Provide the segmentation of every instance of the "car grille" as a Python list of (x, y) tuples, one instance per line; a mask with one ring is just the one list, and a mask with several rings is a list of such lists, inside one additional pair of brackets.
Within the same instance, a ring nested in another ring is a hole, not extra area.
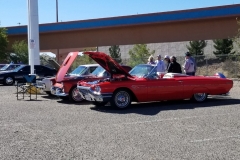
[(86, 94), (90, 93), (88, 89), (81, 89), (83, 88), (79, 89), (79, 91), (84, 95), (88, 95)]

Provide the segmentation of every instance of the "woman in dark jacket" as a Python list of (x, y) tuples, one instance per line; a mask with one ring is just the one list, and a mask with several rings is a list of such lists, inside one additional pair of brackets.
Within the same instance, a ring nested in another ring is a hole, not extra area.
[(169, 68), (168, 69), (168, 73), (182, 73), (181, 66), (177, 61), (176, 63), (176, 57), (175, 56), (171, 56), (170, 59), (171, 62)]

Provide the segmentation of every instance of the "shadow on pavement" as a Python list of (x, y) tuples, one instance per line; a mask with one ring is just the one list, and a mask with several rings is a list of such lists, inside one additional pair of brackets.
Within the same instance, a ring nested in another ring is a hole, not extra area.
[(41, 97), (43, 98), (56, 100), (60, 99), (56, 96), (50, 95), (45, 94), (47, 95), (42, 95)]
[(60, 99), (56, 102), (63, 104), (68, 104), (81, 105), (88, 105), (92, 103), (88, 101), (83, 100), (85, 101), (79, 102), (73, 102), (69, 100), (65, 99), (67, 100), (61, 99)]
[(196, 103), (189, 100), (166, 101), (159, 102), (139, 103), (133, 103), (129, 108), (121, 110), (122, 109), (116, 109), (108, 105), (100, 107), (92, 107), (91, 109), (96, 111), (109, 113), (120, 114), (126, 114), (133, 113), (145, 115), (155, 115), (162, 111), (173, 110), (186, 109), (190, 109), (207, 107), (211, 107), (226, 106), (231, 105), (240, 104), (240, 100), (238, 99), (225, 98), (217, 97), (211, 97), (206, 101), (202, 103)]

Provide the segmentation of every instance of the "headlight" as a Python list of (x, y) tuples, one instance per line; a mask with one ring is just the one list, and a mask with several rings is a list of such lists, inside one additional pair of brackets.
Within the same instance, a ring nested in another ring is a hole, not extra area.
[(96, 86), (95, 89), (96, 92), (101, 92), (101, 87), (100, 86)]

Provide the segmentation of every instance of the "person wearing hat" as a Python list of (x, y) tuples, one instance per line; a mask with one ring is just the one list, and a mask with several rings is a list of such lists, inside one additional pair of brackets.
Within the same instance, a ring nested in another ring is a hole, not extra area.
[(170, 59), (171, 58), (167, 55), (164, 56), (165, 66), (166, 72), (167, 72), (171, 62)]
[(183, 66), (182, 66), (186, 74), (189, 75), (194, 76), (195, 74), (195, 70), (194, 67), (195, 69), (194, 65), (195, 67), (194, 63), (190, 58), (190, 54), (191, 53), (187, 52), (185, 54), (185, 62)]
[(170, 59), (171, 62), (169, 68), (168, 69), (168, 73), (182, 73), (181, 65), (176, 61), (176, 57), (175, 56), (171, 56)]
[(161, 59), (161, 55), (158, 55), (157, 58), (158, 58), (157, 63), (157, 74), (160, 75), (164, 73), (165, 73), (165, 65), (163, 61)]

